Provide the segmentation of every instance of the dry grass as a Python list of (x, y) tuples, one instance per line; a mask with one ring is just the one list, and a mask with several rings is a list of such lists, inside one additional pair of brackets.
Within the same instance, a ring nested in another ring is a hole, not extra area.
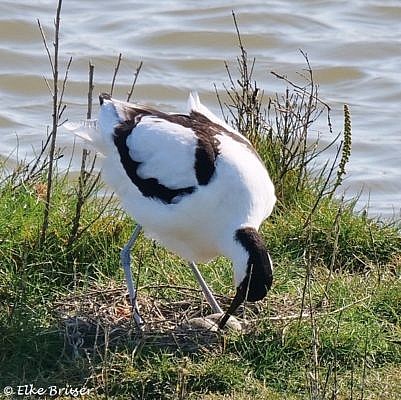
[[(138, 304), (141, 315), (145, 323), (142, 332), (138, 330), (131, 316), (131, 308), (125, 285), (118, 286), (111, 284), (106, 287), (96, 285), (78, 294), (67, 295), (59, 299), (54, 305), (54, 311), (60, 330), (63, 335), (67, 353), (72, 354), (77, 357), (84, 352), (94, 353), (105, 347), (112, 348), (123, 342), (131, 341), (136, 345), (153, 345), (163, 348), (170, 348), (186, 352), (192, 352), (218, 347), (222, 334), (206, 329), (191, 326), (191, 319), (205, 317), (210, 314), (210, 308), (203, 300), (201, 291), (196, 289), (170, 285), (141, 288), (141, 294), (138, 299)], [(221, 304), (228, 305), (230, 298), (223, 296), (216, 296)], [(170, 298), (171, 292), (175, 292), (174, 300)], [(151, 291), (152, 295), (143, 293)]]

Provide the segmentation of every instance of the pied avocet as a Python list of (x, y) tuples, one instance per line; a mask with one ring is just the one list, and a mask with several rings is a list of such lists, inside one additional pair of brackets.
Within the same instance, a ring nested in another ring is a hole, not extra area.
[[(273, 283), (272, 261), (258, 231), (262, 221), (271, 214), (276, 200), (274, 188), (264, 164), (248, 140), (202, 105), (197, 94), (193, 92), (189, 97), (188, 114), (175, 114), (162, 112), (150, 107), (116, 100), (107, 94), (100, 94), (100, 110), (97, 123), (78, 126), (67, 124), (67, 128), (88, 141), (104, 156), (102, 171), (103, 179), (117, 194), (125, 210), (138, 224), (130, 240), (121, 252), (121, 260), (124, 268), (135, 319), (138, 324), (142, 323), (137, 306), (135, 288), (132, 282), (129, 253), (141, 229), (149, 236), (188, 261), (213, 311), (222, 314), (218, 327), (223, 328), (229, 318), (245, 299), (252, 302), (263, 299)], [(228, 309), (224, 314), (194, 263), (204, 263), (221, 254), (232, 260), (236, 293)]]

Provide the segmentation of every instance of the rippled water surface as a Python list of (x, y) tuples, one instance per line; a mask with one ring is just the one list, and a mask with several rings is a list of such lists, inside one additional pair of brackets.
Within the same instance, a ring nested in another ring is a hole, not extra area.
[[(84, 118), (87, 92), (87, 67), (89, 59), (95, 64), (96, 92), (108, 91), (116, 60), (120, 52), (124, 55), (114, 97), (126, 98), (138, 61), (144, 61), (134, 98), (171, 111), (184, 111), (188, 92), (193, 89), (198, 90), (204, 102), (215, 111), (219, 112), (213, 84), (220, 88), (227, 82), (224, 61), (234, 64), (238, 51), (231, 10), (235, 11), (248, 53), (257, 58), (256, 79), (268, 95), (283, 90), (282, 84), (270, 74), (271, 70), (293, 77), (305, 67), (299, 48), (307, 52), (323, 99), (332, 106), (334, 133), (342, 129), (342, 104), (350, 104), (353, 121), (353, 152), (345, 185), (348, 198), (362, 190), (360, 205), (369, 202), (370, 213), (387, 217), (400, 216), (401, 184), (401, 142), (400, 129), (401, 72), (401, 1), (375, 0), (322, 1), (317, 0), (229, 1), (152, 1), (102, 0), (92, 1), (64, 0), (62, 15), (61, 58), (64, 66), (69, 57), (73, 57), (65, 99), (68, 104), (66, 115), (70, 120)], [(20, 154), (32, 154), (38, 147), (51, 120), (50, 95), (42, 76), (49, 76), (49, 68), (37, 24), (38, 17), (50, 39), (52, 35), (55, 1), (1, 0), (0, 5), (0, 135), (0, 155), (15, 160), (17, 142)], [(60, 136), (60, 145), (71, 149), (71, 138), (63, 132)]]

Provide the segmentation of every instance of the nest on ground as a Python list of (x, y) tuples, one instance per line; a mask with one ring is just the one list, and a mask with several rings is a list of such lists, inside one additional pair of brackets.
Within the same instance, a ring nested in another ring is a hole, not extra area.
[[(143, 330), (139, 331), (131, 315), (131, 308), (125, 286), (110, 285), (106, 287), (91, 287), (82, 292), (71, 294), (58, 300), (55, 304), (54, 311), (59, 324), (60, 332), (64, 337), (65, 350), (74, 357), (78, 357), (83, 354), (94, 354), (121, 345), (129, 345), (136, 348), (146, 345), (171, 348), (179, 351), (192, 352), (201, 350), (220, 349), (223, 345), (222, 334), (208, 329), (194, 328), (189, 321), (194, 318), (205, 317), (212, 313), (209, 305), (205, 302), (201, 291), (197, 289), (169, 285), (149, 286), (140, 289), (138, 299), (138, 307), (145, 324)], [(227, 309), (231, 299), (224, 296), (215, 296), (223, 309)], [(247, 305), (247, 318), (253, 315), (256, 310), (254, 306), (250, 309)], [(244, 308), (240, 308), (239, 314), (244, 313)]]

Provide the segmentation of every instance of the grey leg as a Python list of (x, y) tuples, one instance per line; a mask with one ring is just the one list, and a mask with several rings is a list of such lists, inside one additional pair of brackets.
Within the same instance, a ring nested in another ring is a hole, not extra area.
[(195, 276), (195, 277), (199, 284), (207, 301), (211, 307), (214, 313), (223, 313), (223, 312), (206, 283), (201, 274), (199, 270), (194, 262), (190, 262), (189, 265)]
[(124, 269), (125, 277), (127, 285), (130, 300), (132, 307), (133, 313), (133, 317), (138, 327), (140, 327), (143, 325), (143, 321), (139, 313), (137, 304), (136, 291), (135, 286), (133, 282), (131, 270), (130, 253), (131, 250), (134, 245), (137, 238), (142, 228), (141, 225), (137, 224), (128, 242), (121, 251), (120, 255), (121, 263)]

